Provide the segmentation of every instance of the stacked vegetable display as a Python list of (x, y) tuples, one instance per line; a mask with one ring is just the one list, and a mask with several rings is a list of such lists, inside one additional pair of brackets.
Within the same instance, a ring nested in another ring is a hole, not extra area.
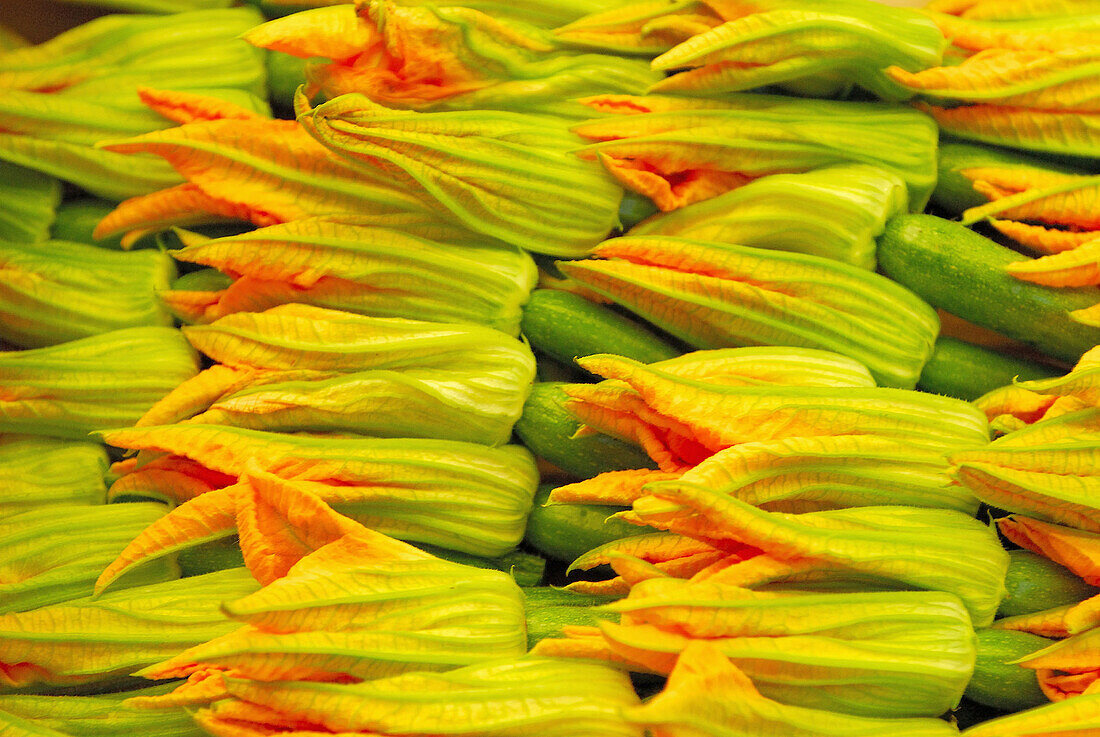
[(225, 0), (113, 0), (113, 12), (37, 46), (0, 35), (0, 659), (0, 733), (7, 735), (421, 735), (616, 737), (783, 734), (801, 737), (1092, 734), (1100, 723), (1100, 487), (1100, 267), (1100, 140), (1095, 131), (1100, 6), (1087, 2), (938, 2), (916, 11), (860, 0), (494, 1), (280, 0), (240, 8)]

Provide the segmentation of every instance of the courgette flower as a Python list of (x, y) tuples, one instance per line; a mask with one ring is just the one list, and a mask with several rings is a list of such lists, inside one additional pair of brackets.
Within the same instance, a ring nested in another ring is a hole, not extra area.
[(889, 734), (898, 737), (950, 737), (958, 734), (954, 727), (939, 718), (884, 719), (855, 716), (778, 702), (762, 695), (751, 679), (714, 645), (706, 641), (692, 641), (678, 657), (663, 691), (642, 706), (624, 710), (626, 717), (646, 727), (654, 737), (728, 737), (734, 734), (782, 734), (786, 737), (851, 737)]
[(183, 333), (191, 345), (219, 363), (178, 386), (141, 419), (143, 426), (183, 421), (285, 431), (343, 431), (387, 437), (433, 437), (497, 445), (508, 441), (534, 377), (535, 361), (529, 347), (512, 337), (487, 327), (389, 318), (374, 318), (299, 304), (286, 304), (258, 313), (233, 313), (209, 325), (183, 327)]
[[(760, 178), (734, 190), (670, 212), (657, 214), (631, 228), (630, 236), (669, 236), (802, 253), (829, 258), (871, 270), (875, 268), (876, 239), (883, 231), (887, 220), (906, 211), (908, 200), (905, 184), (894, 174), (878, 167), (860, 164), (840, 164), (797, 174), (775, 174)], [(791, 212), (799, 212), (799, 217), (793, 223), (789, 218)]]
[(659, 494), (660, 482), (671, 481), (711, 488), (768, 511), (797, 513), (859, 506), (904, 505), (951, 509), (975, 515), (979, 502), (970, 492), (953, 483), (942, 451), (915, 447), (904, 441), (860, 435), (818, 436), (743, 443), (719, 451), (674, 478), (664, 472), (622, 471), (604, 473), (587, 480), (555, 488), (549, 496), (549, 503), (628, 505), (652, 491)]
[(318, 436), (259, 432), (219, 426), (180, 424), (107, 432), (102, 437), (114, 446), (142, 451), (141, 466), (112, 485), (112, 495), (170, 498), (181, 504), (135, 538), (98, 580), (99, 591), (132, 565), (210, 540), (231, 535), (237, 530), (237, 505), (233, 488), (249, 461), (310, 491), (342, 513), (375, 530), (405, 540), (488, 557), (509, 553), (521, 541), (539, 477), (532, 455), (519, 445), (488, 448), (479, 444), (444, 441)]
[(190, 12), (161, 17), (112, 15), (86, 23), (40, 45), (0, 52), (0, 159), (45, 172), (107, 199), (119, 199), (158, 190), (179, 183), (179, 177), (165, 164), (147, 156), (135, 161), (93, 147), (100, 140), (135, 135), (169, 127), (172, 121), (142, 107), (135, 91), (143, 85), (156, 84), (168, 89), (202, 91), (257, 111), (266, 109), (265, 71), (261, 54), (236, 38), (263, 18), (252, 8), (225, 8)]
[(105, 447), (97, 443), (4, 433), (0, 435), (0, 520), (9, 515), (42, 507), (61, 505), (66, 507), (100, 505), (105, 504), (107, 488), (105, 479), (108, 463)]
[[(105, 566), (115, 559), (134, 536), (165, 513), (168, 509), (162, 504), (146, 502), (131, 504), (84, 506), (54, 505), (0, 517), (0, 614), (24, 611), (90, 595), (93, 583)], [(120, 581), (120, 588), (161, 582), (179, 577), (179, 569), (171, 559), (161, 559), (154, 565)]]
[(485, 239), (477, 239), (463, 229), (436, 222), (353, 223), (311, 219), (273, 226), (235, 236), (191, 242), (184, 249), (172, 252), (174, 259), (211, 266), (236, 279), (227, 289), (212, 292), (174, 289), (160, 295), (175, 312), (193, 322), (210, 322), (233, 312), (260, 312), (276, 305), (293, 302), (373, 316), (485, 325), (518, 336), (521, 309), (538, 277), (534, 262), (524, 251)]
[(902, 286), (869, 271), (818, 256), (667, 236), (627, 236), (603, 242), (592, 251), (598, 259), (557, 263), (563, 273), (590, 290), (621, 305), (697, 348), (767, 345), (798, 346), (836, 352), (866, 365), (882, 385), (913, 388), (933, 348), (940, 323), (932, 308)]
[(588, 111), (572, 99), (599, 93), (642, 94), (663, 76), (643, 61), (558, 49), (552, 37), (544, 31), (466, 7), (405, 6), (392, 0), (370, 0), (353, 6), (341, 5), (290, 15), (254, 29), (243, 37), (254, 45), (309, 59), (307, 95), (319, 91), (330, 98), (349, 93), (361, 93), (377, 103), (396, 108), (422, 110), (500, 109), (588, 118)]
[(106, 737), (105, 730), (111, 730), (115, 735), (131, 734), (149, 737), (202, 737), (202, 732), (187, 712), (181, 709), (165, 712), (144, 711), (126, 706), (123, 702), (129, 698), (161, 693), (175, 684), (163, 684), (142, 689), (87, 696), (59, 695), (30, 695), (18, 694), (0, 695), (0, 730), (13, 737)]
[(139, 93), (144, 104), (182, 124), (127, 140), (102, 143), (101, 148), (118, 153), (158, 155), (187, 182), (173, 187), (178, 178), (159, 191), (129, 199), (101, 220), (94, 233), (96, 239), (133, 231), (122, 243), (128, 244), (150, 230), (229, 220), (247, 220), (260, 227), (306, 218), (425, 213), (427, 208), (377, 173), (356, 171), (317, 143), (295, 121), (273, 120), (247, 109), (199, 95), (143, 89)]
[(536, 252), (567, 257), (584, 256), (616, 226), (622, 191), (595, 162), (581, 160), (572, 153), (581, 142), (559, 119), (507, 111), (414, 112), (392, 110), (372, 102), (362, 94), (343, 95), (309, 110), (303, 101), (299, 106), (299, 122), (323, 146), (353, 166), (353, 171), (388, 177), (391, 186), (401, 188), (436, 215), (470, 230)]
[(1076, 156), (1100, 156), (1100, 145), (1094, 132), (1100, 112), (1100, 88), (1096, 83), (1100, 62), (1100, 45), (1086, 45), (1059, 50), (990, 48), (974, 54), (955, 66), (936, 67), (912, 74), (895, 66), (886, 71), (890, 77), (914, 93), (945, 105), (921, 103), (918, 108), (932, 115), (945, 133), (961, 138), (1034, 151)]
[(507, 573), (449, 562), (369, 529), (335, 512), (309, 490), (253, 468), (233, 491), (244, 560), (264, 588), (254, 594), (223, 606), (224, 613), (244, 626), (140, 671), (138, 675), (153, 679), (187, 677), (192, 680), (164, 698), (140, 699), (141, 706), (178, 705), (182, 700), (211, 700), (214, 672), (262, 681), (293, 680), (340, 681), (372, 679), (412, 671), (436, 671), (493, 659), (519, 656), (526, 651), (523, 593)]
[(548, 658), (525, 657), (490, 661), (442, 673), (411, 673), (349, 685), (301, 681), (261, 682), (225, 677), (225, 689), (233, 696), (195, 714), (200, 727), (216, 737), (275, 734), (291, 737), (316, 737), (327, 734), (385, 737), (426, 737), (443, 733), (466, 737), (502, 737), (506, 735), (537, 734), (543, 737), (642, 737), (642, 728), (627, 723), (620, 710), (639, 704), (627, 675), (605, 665)]
[(954, 477), (980, 499), (995, 507), (1092, 532), (1100, 532), (1100, 515), (1096, 501), (1100, 492), (1100, 480), (1095, 459), (1100, 450), (1100, 410), (1091, 408), (1043, 420), (1000, 437), (985, 447), (955, 451), (948, 455)]
[(827, 0), (813, 3), (773, 2), (746, 3), (760, 8), (693, 35), (654, 59), (652, 68), (667, 72), (688, 69), (670, 76), (653, 86), (651, 91), (706, 95), (747, 90), (774, 84), (795, 83), (799, 91), (827, 96), (846, 91), (854, 84), (884, 99), (905, 99), (912, 94), (892, 82), (883, 72), (888, 66), (916, 71), (940, 65), (946, 41), (935, 24), (917, 11), (858, 0)]
[(794, 173), (848, 162), (877, 166), (899, 176), (907, 184), (910, 211), (922, 210), (935, 186), (937, 129), (932, 120), (913, 110), (892, 104), (813, 100), (761, 94), (730, 94), (718, 99), (691, 99), (655, 95), (640, 97), (607, 94), (582, 101), (605, 117), (578, 124), (572, 129), (582, 137), (598, 142), (582, 150), (582, 156), (596, 158), (627, 188), (651, 198), (662, 211), (672, 210), (726, 192), (759, 177), (777, 173)]
[(48, 347), (22, 351), (0, 352), (0, 432), (23, 433), (81, 440), (95, 430), (133, 425), (155, 404), (184, 382), (198, 374), (198, 357), (179, 331), (166, 327), (136, 327), (123, 329)]
[(62, 195), (60, 182), (52, 176), (0, 160), (0, 240), (32, 242), (46, 240), (49, 236), (56, 210)]
[(1095, 8), (1095, 0), (932, 0), (926, 8), (930, 11), (955, 15), (968, 19), (1006, 21), (1086, 14)]
[(18, 346), (32, 348), (52, 345), (125, 328), (144, 326), (173, 326), (173, 317), (158, 298), (158, 292), (167, 288), (176, 275), (175, 264), (167, 254), (150, 249), (129, 253), (116, 252), (85, 244), (60, 241), (21, 243), (0, 241), (0, 269), (5, 274), (0, 289), (0, 312), (6, 316), (0, 324), (0, 338)]
[[(672, 481), (651, 484), (648, 495), (635, 501), (632, 510), (616, 515), (636, 524), (653, 526), (712, 546), (727, 554), (718, 562), (693, 574), (694, 579), (754, 588), (780, 582), (808, 587), (845, 587), (856, 590), (889, 588), (948, 592), (960, 597), (977, 626), (989, 626), (1003, 596), (1008, 559), (993, 530), (969, 516), (954, 510), (891, 506), (874, 506), (791, 514), (764, 511), (720, 492)], [(614, 565), (620, 543), (612, 542), (574, 561), (574, 567), (585, 569), (611, 561)]]
[(115, 591), (96, 598), (86, 597), (25, 612), (0, 614), (0, 688), (7, 690), (31, 687), (109, 684), (141, 668), (233, 630), (239, 626), (220, 612), (221, 603), (248, 595), (258, 589), (258, 585), (244, 568), (235, 569)]
[(660, 576), (634, 585), (628, 596), (605, 606), (621, 615), (621, 623), (601, 622), (598, 627), (568, 627), (565, 640), (544, 639), (532, 651), (536, 655), (600, 658), (638, 672), (674, 673), (677, 660), (692, 644), (705, 642), (732, 661), (764, 696), (786, 704), (868, 717), (934, 717), (956, 706), (973, 672), (976, 641), (967, 611), (955, 596), (939, 592), (879, 591), (860, 593), (756, 592), (712, 580), (690, 582)]
[(875, 436), (939, 451), (953, 448), (984, 445), (989, 438), (985, 417), (967, 402), (913, 391), (857, 385), (792, 385), (753, 383), (730, 385), (714, 380), (681, 376), (658, 364), (649, 366), (614, 355), (596, 355), (577, 360), (583, 368), (614, 381), (566, 386), (566, 392), (573, 400), (567, 407), (590, 428), (642, 445), (664, 471), (682, 471), (723, 449), (743, 443), (779, 440), (786, 438), (850, 435)]

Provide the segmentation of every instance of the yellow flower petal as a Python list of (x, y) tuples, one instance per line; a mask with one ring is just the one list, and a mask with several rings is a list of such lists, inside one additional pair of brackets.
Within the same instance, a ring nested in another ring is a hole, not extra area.
[(1070, 251), (1044, 256), (1033, 260), (1013, 262), (1006, 266), (1006, 271), (1015, 277), (1034, 283), (1057, 287), (1079, 287), (1100, 285), (1100, 238), (1084, 243)]

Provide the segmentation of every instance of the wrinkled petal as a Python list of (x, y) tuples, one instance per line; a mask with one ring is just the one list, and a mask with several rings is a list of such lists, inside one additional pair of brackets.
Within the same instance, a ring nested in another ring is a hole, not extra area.
[(1100, 156), (1100, 146), (1096, 142), (1095, 130), (1100, 126), (1100, 115), (1090, 112), (1036, 110), (1027, 107), (978, 104), (955, 107), (938, 107), (917, 102), (916, 107), (934, 118), (942, 131), (956, 137), (1030, 151), (1089, 157)]
[(1020, 546), (1037, 553), (1067, 568), (1093, 586), (1100, 585), (1100, 535), (1059, 525), (1050, 524), (1019, 515), (998, 519), (998, 527), (1009, 540)]
[(125, 328), (143, 326), (173, 326), (172, 317), (158, 301), (157, 292), (166, 288), (176, 275), (175, 265), (168, 255), (154, 250), (145, 250), (127, 253), (107, 250), (96, 246), (60, 241), (46, 241), (41, 243), (5, 243), (0, 251), (0, 272), (4, 277), (0, 285), (0, 310), (5, 316), (0, 332), (0, 338), (18, 346), (32, 348), (55, 344)]
[(928, 9), (936, 12), (947, 13), (969, 19), (1005, 21), (1032, 18), (1042, 18), (1084, 14), (1093, 7), (1092, 0), (934, 0), (928, 4)]
[(597, 9), (553, 31), (558, 40), (566, 44), (624, 54), (655, 55), (671, 48), (681, 41), (730, 19), (723, 15), (724, 5), (720, 3), (707, 3), (694, 0), (676, 0), (672, 2), (633, 2), (607, 9)]
[(1039, 186), (1004, 188), (999, 188), (982, 180), (975, 181), (975, 188), (984, 190), (983, 194), (992, 200), (989, 204), (969, 209), (963, 213), (963, 222), (969, 225), (993, 214), (1018, 219), (1033, 219), (1089, 229), (1100, 227), (1100, 219), (1094, 211), (1100, 199), (1100, 176), (1056, 175), (1047, 175), (1048, 182), (1040, 182)]
[(991, 626), (993, 628), (1027, 632), (1039, 636), (1051, 638), (1067, 638), (1071, 633), (1065, 616), (1074, 605), (1065, 605), (1058, 607), (1027, 614), (997, 619)]
[(586, 480), (556, 487), (549, 495), (548, 504), (595, 504), (627, 506), (644, 493), (644, 486), (651, 481), (678, 479), (680, 474), (648, 469), (638, 469), (605, 472)]
[[(666, 484), (660, 495), (683, 505), (703, 520), (711, 538), (757, 547), (765, 554), (732, 563), (707, 575), (717, 581), (749, 587), (777, 580), (877, 580), (886, 586), (954, 592), (965, 603), (978, 627), (989, 625), (1004, 593), (1003, 581), (1009, 560), (991, 529), (959, 511), (908, 507), (861, 507), (793, 515), (763, 511), (722, 493), (695, 486)], [(693, 525), (690, 515), (680, 514), (658, 525), (678, 533), (679, 519)], [(635, 515), (643, 524), (647, 519), (643, 498), (635, 506)]]
[(625, 710), (626, 717), (644, 726), (656, 737), (685, 737), (733, 734), (732, 730), (746, 734), (782, 733), (791, 737), (815, 737), (819, 735), (875, 735), (887, 733), (901, 737), (947, 737), (958, 732), (940, 719), (895, 719), (885, 720), (852, 716), (780, 703), (762, 696), (749, 678), (715, 646), (698, 640), (689, 644), (679, 656), (663, 691), (643, 706)]
[[(840, 164), (797, 174), (776, 174), (760, 178), (731, 191), (671, 212), (656, 215), (633, 227), (630, 235), (664, 235), (812, 254), (871, 269), (875, 266), (875, 238), (882, 233), (888, 219), (905, 211), (908, 197), (904, 183), (894, 174), (878, 167), (859, 164)], [(792, 223), (786, 217), (794, 210), (800, 211), (800, 218)]]
[(654, 68), (667, 71), (691, 67), (689, 74), (675, 74), (654, 87), (658, 91), (678, 89), (709, 93), (745, 90), (829, 73), (850, 80), (886, 98), (905, 98), (882, 77), (881, 69), (894, 66), (917, 71), (941, 64), (945, 39), (933, 22), (913, 10), (872, 5), (843, 5), (838, 3), (806, 8), (781, 8), (748, 15), (695, 35), (653, 60)]
[[(521, 309), (536, 281), (536, 270), (529, 256), (519, 250), (488, 242), (473, 242), (469, 235), (457, 231), (441, 241), (399, 229), (317, 220), (303, 220), (195, 244), (172, 254), (178, 259), (211, 266), (238, 279), (216, 298), (216, 304), (204, 304), (202, 323), (236, 311), (259, 312), (285, 302), (304, 303), (378, 317), (399, 317), (421, 320), (483, 324), (513, 335), (518, 334)], [(425, 223), (421, 230), (429, 231), (437, 226)]]
[(242, 567), (178, 580), (110, 592), (97, 599), (85, 598), (24, 612), (0, 615), (0, 685), (19, 688), (35, 684), (60, 685), (91, 683), (114, 679), (238, 627), (218, 610), (223, 601), (238, 598), (256, 590), (257, 584)]
[(537, 252), (573, 257), (584, 255), (615, 226), (622, 192), (596, 164), (573, 156), (578, 140), (560, 122), (543, 117), (503, 111), (417, 113), (390, 110), (357, 93), (337, 98), (298, 115), (303, 127), (326, 148), (349, 161), (356, 171), (380, 171), (434, 213), (477, 232)]
[(1083, 231), (1062, 230), (1008, 220), (990, 219), (990, 224), (1003, 234), (1034, 251), (1047, 254), (1053, 254), (1071, 250), (1090, 241), (1100, 238), (1100, 230)]
[(171, 390), (198, 372), (197, 356), (178, 331), (167, 327), (132, 327), (43, 348), (20, 351), (0, 352), (0, 431), (46, 435), (82, 440), (91, 432), (104, 428), (130, 426)]
[[(580, 359), (580, 363), (595, 374), (626, 383), (654, 418), (668, 418), (711, 454), (739, 443), (798, 437), (857, 434), (890, 437), (936, 449), (957, 445), (984, 444), (988, 437), (984, 417), (966, 402), (898, 389), (852, 387), (843, 389), (777, 385), (731, 386), (685, 380), (651, 366), (613, 355), (598, 355)], [(592, 393), (579, 391), (582, 385), (569, 385), (566, 392), (591, 399)]]
[(236, 525), (245, 562), (253, 576), (264, 586), (280, 579), (298, 562), (310, 553), (345, 535), (359, 530), (361, 526), (334, 511), (312, 492), (260, 470), (257, 465), (250, 465), (241, 477), (241, 482), (229, 488), (236, 511)]
[[(89, 595), (94, 581), (102, 569), (115, 558), (132, 538), (167, 511), (163, 505), (151, 503), (75, 507), (63, 505), (44, 507), (0, 518), (0, 613), (25, 611)], [(159, 565), (149, 567), (122, 582), (127, 588), (178, 578), (178, 569), (172, 562), (162, 560)], [(62, 536), (66, 544), (57, 544)]]
[(104, 568), (97, 578), (94, 591), (98, 595), (138, 564), (148, 564), (187, 547), (228, 536), (235, 531), (235, 506), (232, 492), (228, 488), (208, 492), (175, 508), (140, 531), (126, 546), (111, 563)]
[[(651, 188), (646, 193), (664, 211), (676, 209), (768, 174), (797, 172), (849, 162), (875, 165), (899, 176), (908, 186), (910, 210), (922, 209), (935, 183), (935, 128), (927, 118), (908, 109), (880, 104), (801, 99), (759, 94), (729, 94), (720, 100), (606, 95), (582, 100), (598, 112), (614, 114), (572, 127), (581, 137), (596, 141), (582, 152), (614, 166), (643, 173)], [(863, 140), (866, 145), (853, 150), (851, 140)]]
[(814, 256), (663, 236), (628, 236), (603, 242), (593, 253), (602, 259), (558, 263), (561, 270), (574, 280), (620, 304), (698, 348), (717, 348), (738, 345), (794, 345), (836, 352), (853, 358), (867, 366), (879, 382), (892, 386), (912, 387), (932, 348), (939, 325), (934, 312), (914, 295), (883, 277), (858, 268)]
[(260, 683), (227, 677), (229, 692), (241, 700), (272, 708), (288, 718), (320, 725), (326, 730), (392, 734), (427, 735), (442, 732), (457, 735), (492, 735), (512, 731), (564, 736), (581, 733), (595, 737), (639, 737), (641, 730), (626, 723), (618, 710), (639, 703), (627, 676), (607, 666), (543, 658), (522, 658), (469, 666), (444, 673), (415, 673), (349, 685), (296, 682)]
[(1083, 244), (1070, 251), (1041, 257), (1033, 260), (1014, 262), (1007, 265), (1006, 270), (1015, 277), (1034, 283), (1055, 287), (1075, 287), (1100, 285), (1100, 238)]
[[(953, 46), (971, 52), (992, 48), (1026, 50), (1059, 51), (1090, 44), (1098, 29), (1096, 17), (1087, 15), (1057, 15), (1028, 21), (1016, 20), (1009, 24), (994, 19), (986, 20), (951, 15), (939, 12), (931, 12), (930, 16)], [(1012, 5), (1002, 1), (1001, 6)]]
[(897, 67), (891, 67), (886, 73), (895, 81), (924, 96), (968, 102), (990, 102), (1004, 106), (1080, 112), (1093, 112), (1100, 108), (1100, 91), (1095, 78), (1100, 65), (1100, 56), (1094, 46), (1086, 46), (1051, 52), (1036, 50), (991, 49), (977, 53), (956, 66), (937, 67), (912, 74)]
[(0, 434), (0, 520), (7, 516), (32, 509), (62, 505), (67, 507), (101, 505), (106, 499), (105, 475), (107, 471), (108, 459), (104, 448), (96, 443), (7, 434)]
[(1092, 532), (1100, 532), (1095, 501), (1099, 480), (1094, 474), (1096, 453), (1100, 450), (1096, 410), (1088, 409), (1038, 422), (997, 439), (985, 448), (958, 451), (948, 454), (955, 478), (985, 502), (995, 507)]

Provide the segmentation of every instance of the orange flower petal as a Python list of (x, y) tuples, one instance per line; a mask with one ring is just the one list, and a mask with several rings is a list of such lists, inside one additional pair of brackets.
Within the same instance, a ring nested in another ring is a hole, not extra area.
[(193, 122), (230, 119), (235, 120), (261, 120), (265, 117), (253, 111), (224, 100), (191, 92), (145, 88), (138, 88), (137, 93), (143, 103), (161, 115), (179, 124), (184, 124)]
[(317, 57), (340, 60), (353, 58), (371, 47), (378, 38), (373, 25), (362, 22), (355, 7), (349, 4), (339, 4), (334, 6), (301, 11), (258, 25), (242, 35), (243, 39), (254, 46), (306, 59)]
[(221, 364), (216, 364), (184, 382), (151, 407), (134, 426), (142, 427), (169, 425), (192, 416), (208, 407), (213, 401), (226, 394), (248, 385), (254, 380), (257, 372), (251, 369), (226, 366)]
[(1066, 621), (1066, 615), (1073, 605), (1068, 605), (1028, 614), (1002, 618), (993, 622), (992, 627), (1002, 629), (1027, 632), (1040, 636), (1051, 638), (1066, 638), (1072, 634)]
[(266, 585), (285, 576), (292, 566), (307, 555), (344, 535), (361, 530), (361, 525), (335, 511), (314, 494), (298, 485), (262, 471), (253, 463), (242, 475), (240, 482), (231, 488), (236, 510), (236, 525), (240, 535), (240, 543), (245, 562), (253, 576), (262, 584)]
[(1055, 287), (1079, 287), (1100, 285), (1100, 238), (1085, 243), (1072, 250), (1045, 256), (1032, 260), (1012, 262), (1005, 267), (1007, 272), (1016, 277), (1029, 282)]
[(670, 480), (679, 478), (680, 474), (647, 469), (638, 469), (606, 472), (587, 480), (560, 486), (551, 491), (548, 499), (549, 503), (599, 504), (627, 506), (644, 493), (642, 488), (646, 483), (656, 480)]
[(915, 107), (933, 117), (942, 131), (961, 138), (1032, 151), (1082, 156), (1094, 155), (1100, 150), (1095, 141), (1095, 131), (1100, 124), (1100, 114), (1088, 112), (1048, 111), (1026, 107), (980, 104), (946, 108), (916, 102)]
[(1040, 521), (1019, 514), (997, 520), (999, 529), (1013, 543), (1044, 556), (1065, 567), (1093, 586), (1100, 586), (1100, 534)]
[(134, 566), (149, 560), (170, 554), (186, 547), (227, 536), (233, 533), (235, 528), (235, 506), (232, 492), (227, 488), (207, 492), (177, 507), (142, 531), (101, 574), (95, 584), (95, 594), (100, 594), (116, 579)]
[(1046, 254), (1053, 254), (1071, 250), (1089, 241), (1100, 239), (1100, 230), (1085, 231), (1060, 230), (1037, 225), (1007, 220), (991, 219), (990, 224), (1003, 234), (1032, 250)]

